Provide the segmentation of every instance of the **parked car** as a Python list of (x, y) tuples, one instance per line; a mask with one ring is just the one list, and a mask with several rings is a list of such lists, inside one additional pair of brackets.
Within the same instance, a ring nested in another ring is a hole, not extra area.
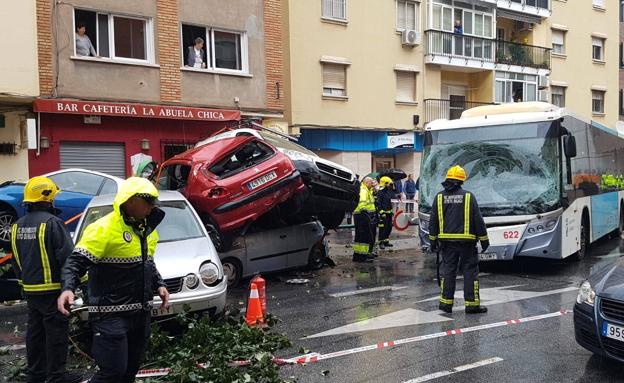
[[(220, 260), (208, 234), (197, 213), (190, 204), (180, 193), (173, 191), (162, 191), (159, 198), (160, 206), (166, 213), (165, 217), (157, 228), (160, 239), (155, 251), (154, 260), (170, 294), (170, 308), (163, 314), (158, 309), (161, 303), (159, 297), (155, 297), (154, 302), (153, 316), (173, 315), (182, 312), (185, 305), (189, 305), (192, 312), (206, 312), (212, 314), (221, 313), (225, 306), (227, 283)], [(78, 225), (74, 239), (77, 243), (85, 228), (91, 223), (113, 211), (113, 195), (94, 197), (87, 207)]]
[(321, 268), (325, 264), (325, 260), (328, 255), (328, 245), (325, 236), (326, 232), (319, 220), (305, 223), (274, 228), (267, 230), (263, 227), (253, 227), (243, 236), (236, 238), (230, 250), (224, 253), (219, 253), (225, 274), (228, 278), (228, 285), (233, 286), (238, 284), (242, 279), (258, 273), (274, 272), (306, 266), (314, 270)]
[[(69, 220), (82, 212), (94, 196), (112, 193), (116, 193), (119, 185), (124, 180), (120, 178), (97, 172), (84, 169), (76, 169), (72, 168), (53, 172), (43, 175), (52, 179), (62, 191), (55, 197), (55, 205), (61, 212), (59, 217), (65, 221)], [(23, 197), (25, 183), (11, 181), (0, 184), (0, 246), (7, 249), (10, 245), (11, 225), (26, 213), (23, 203)], [(68, 223), (68, 228), (73, 232), (78, 220)]]
[(225, 139), (238, 136), (253, 136), (261, 139), (271, 144), (289, 157), (301, 175), (309, 193), (300, 214), (317, 217), (327, 229), (336, 229), (343, 220), (345, 213), (353, 211), (357, 205), (359, 193), (359, 183), (356, 176), (352, 171), (345, 167), (320, 157), (313, 152), (294, 142), (286, 136), (280, 135), (264, 130), (259, 130), (247, 128), (243, 128), (224, 132), (206, 139), (196, 144), (197, 147)]
[(280, 204), (305, 191), (305, 187), (298, 172), (288, 158), (269, 144), (255, 137), (243, 136), (224, 139), (192, 149), (170, 159), (162, 165), (158, 178), (158, 188), (162, 190), (178, 190), (191, 202), (210, 231), (218, 251), (225, 251), (231, 243), (231, 239), (237, 230), (243, 230), (254, 221)]
[(574, 308), (574, 320), (575, 336), (577, 343), (593, 353), (624, 362), (624, 258), (620, 257), (616, 262), (601, 268), (592, 274), (581, 285)]

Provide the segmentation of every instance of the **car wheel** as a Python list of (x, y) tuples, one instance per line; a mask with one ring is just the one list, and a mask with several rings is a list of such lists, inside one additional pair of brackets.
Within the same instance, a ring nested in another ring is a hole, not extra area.
[(585, 258), (589, 245), (589, 236), (588, 227), (589, 225), (588, 220), (584, 214), (583, 216), (580, 231), (580, 247), (578, 251), (574, 255), (574, 260), (579, 261)]
[(227, 277), (228, 287), (233, 287), (237, 286), (240, 282), (242, 277), (242, 267), (241, 262), (234, 258), (227, 258), (221, 261), (223, 267), (224, 273)]
[(345, 211), (335, 211), (331, 212), (319, 214), (318, 218), (326, 229), (337, 229), (341, 224), (343, 220), (345, 215)]
[(308, 268), (312, 270), (318, 270), (322, 268), (325, 263), (325, 254), (322, 245), (316, 245), (311, 249), (308, 260)]
[(12, 211), (8, 210), (0, 210), (0, 247), (2, 248), (9, 249), (11, 244), (11, 231), (13, 223), (15, 223), (16, 219), (16, 215)]

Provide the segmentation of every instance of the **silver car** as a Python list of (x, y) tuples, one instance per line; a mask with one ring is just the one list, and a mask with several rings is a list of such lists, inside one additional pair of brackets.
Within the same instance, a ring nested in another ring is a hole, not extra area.
[(325, 238), (325, 230), (319, 220), (300, 224), (270, 229), (261, 229), (256, 231), (252, 228), (246, 235), (236, 238), (233, 243), (231, 250), (219, 254), (229, 285), (234, 286), (238, 284), (240, 280), (258, 273), (274, 272), (306, 266), (311, 269), (318, 269), (322, 267), (328, 254), (328, 244)]
[[(167, 286), (170, 296), (170, 306), (168, 312), (160, 313), (160, 299), (155, 296), (153, 316), (171, 315), (182, 312), (185, 305), (189, 305), (192, 312), (205, 312), (212, 314), (223, 312), (226, 300), (227, 280), (218, 255), (198, 215), (191, 205), (180, 193), (173, 191), (160, 191), (160, 208), (167, 213), (157, 229), (160, 238), (154, 257), (155, 263)], [(74, 238), (77, 243), (85, 227), (91, 223), (111, 212), (114, 195), (106, 195), (93, 198), (87, 207), (78, 225)]]

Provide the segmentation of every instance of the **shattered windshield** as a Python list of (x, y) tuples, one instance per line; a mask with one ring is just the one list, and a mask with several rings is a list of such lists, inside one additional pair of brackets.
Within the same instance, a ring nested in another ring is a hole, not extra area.
[(456, 164), (463, 166), (469, 176), (463, 187), (470, 191), (476, 196), (483, 214), (489, 216), (535, 214), (552, 210), (559, 207), (560, 195), (560, 177), (557, 130), (551, 122), (526, 123), (436, 131), (426, 132), (419, 188), (420, 211), (430, 213), (431, 203), (436, 193), (442, 189), (441, 183), (444, 179), (447, 169)]

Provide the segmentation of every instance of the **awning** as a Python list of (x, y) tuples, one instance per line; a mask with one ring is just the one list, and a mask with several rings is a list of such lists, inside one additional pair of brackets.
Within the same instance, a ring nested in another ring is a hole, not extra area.
[(525, 14), (499, 8), (496, 12), (498, 17), (501, 17), (522, 22), (534, 24), (541, 24), (541, 17), (532, 15)]

